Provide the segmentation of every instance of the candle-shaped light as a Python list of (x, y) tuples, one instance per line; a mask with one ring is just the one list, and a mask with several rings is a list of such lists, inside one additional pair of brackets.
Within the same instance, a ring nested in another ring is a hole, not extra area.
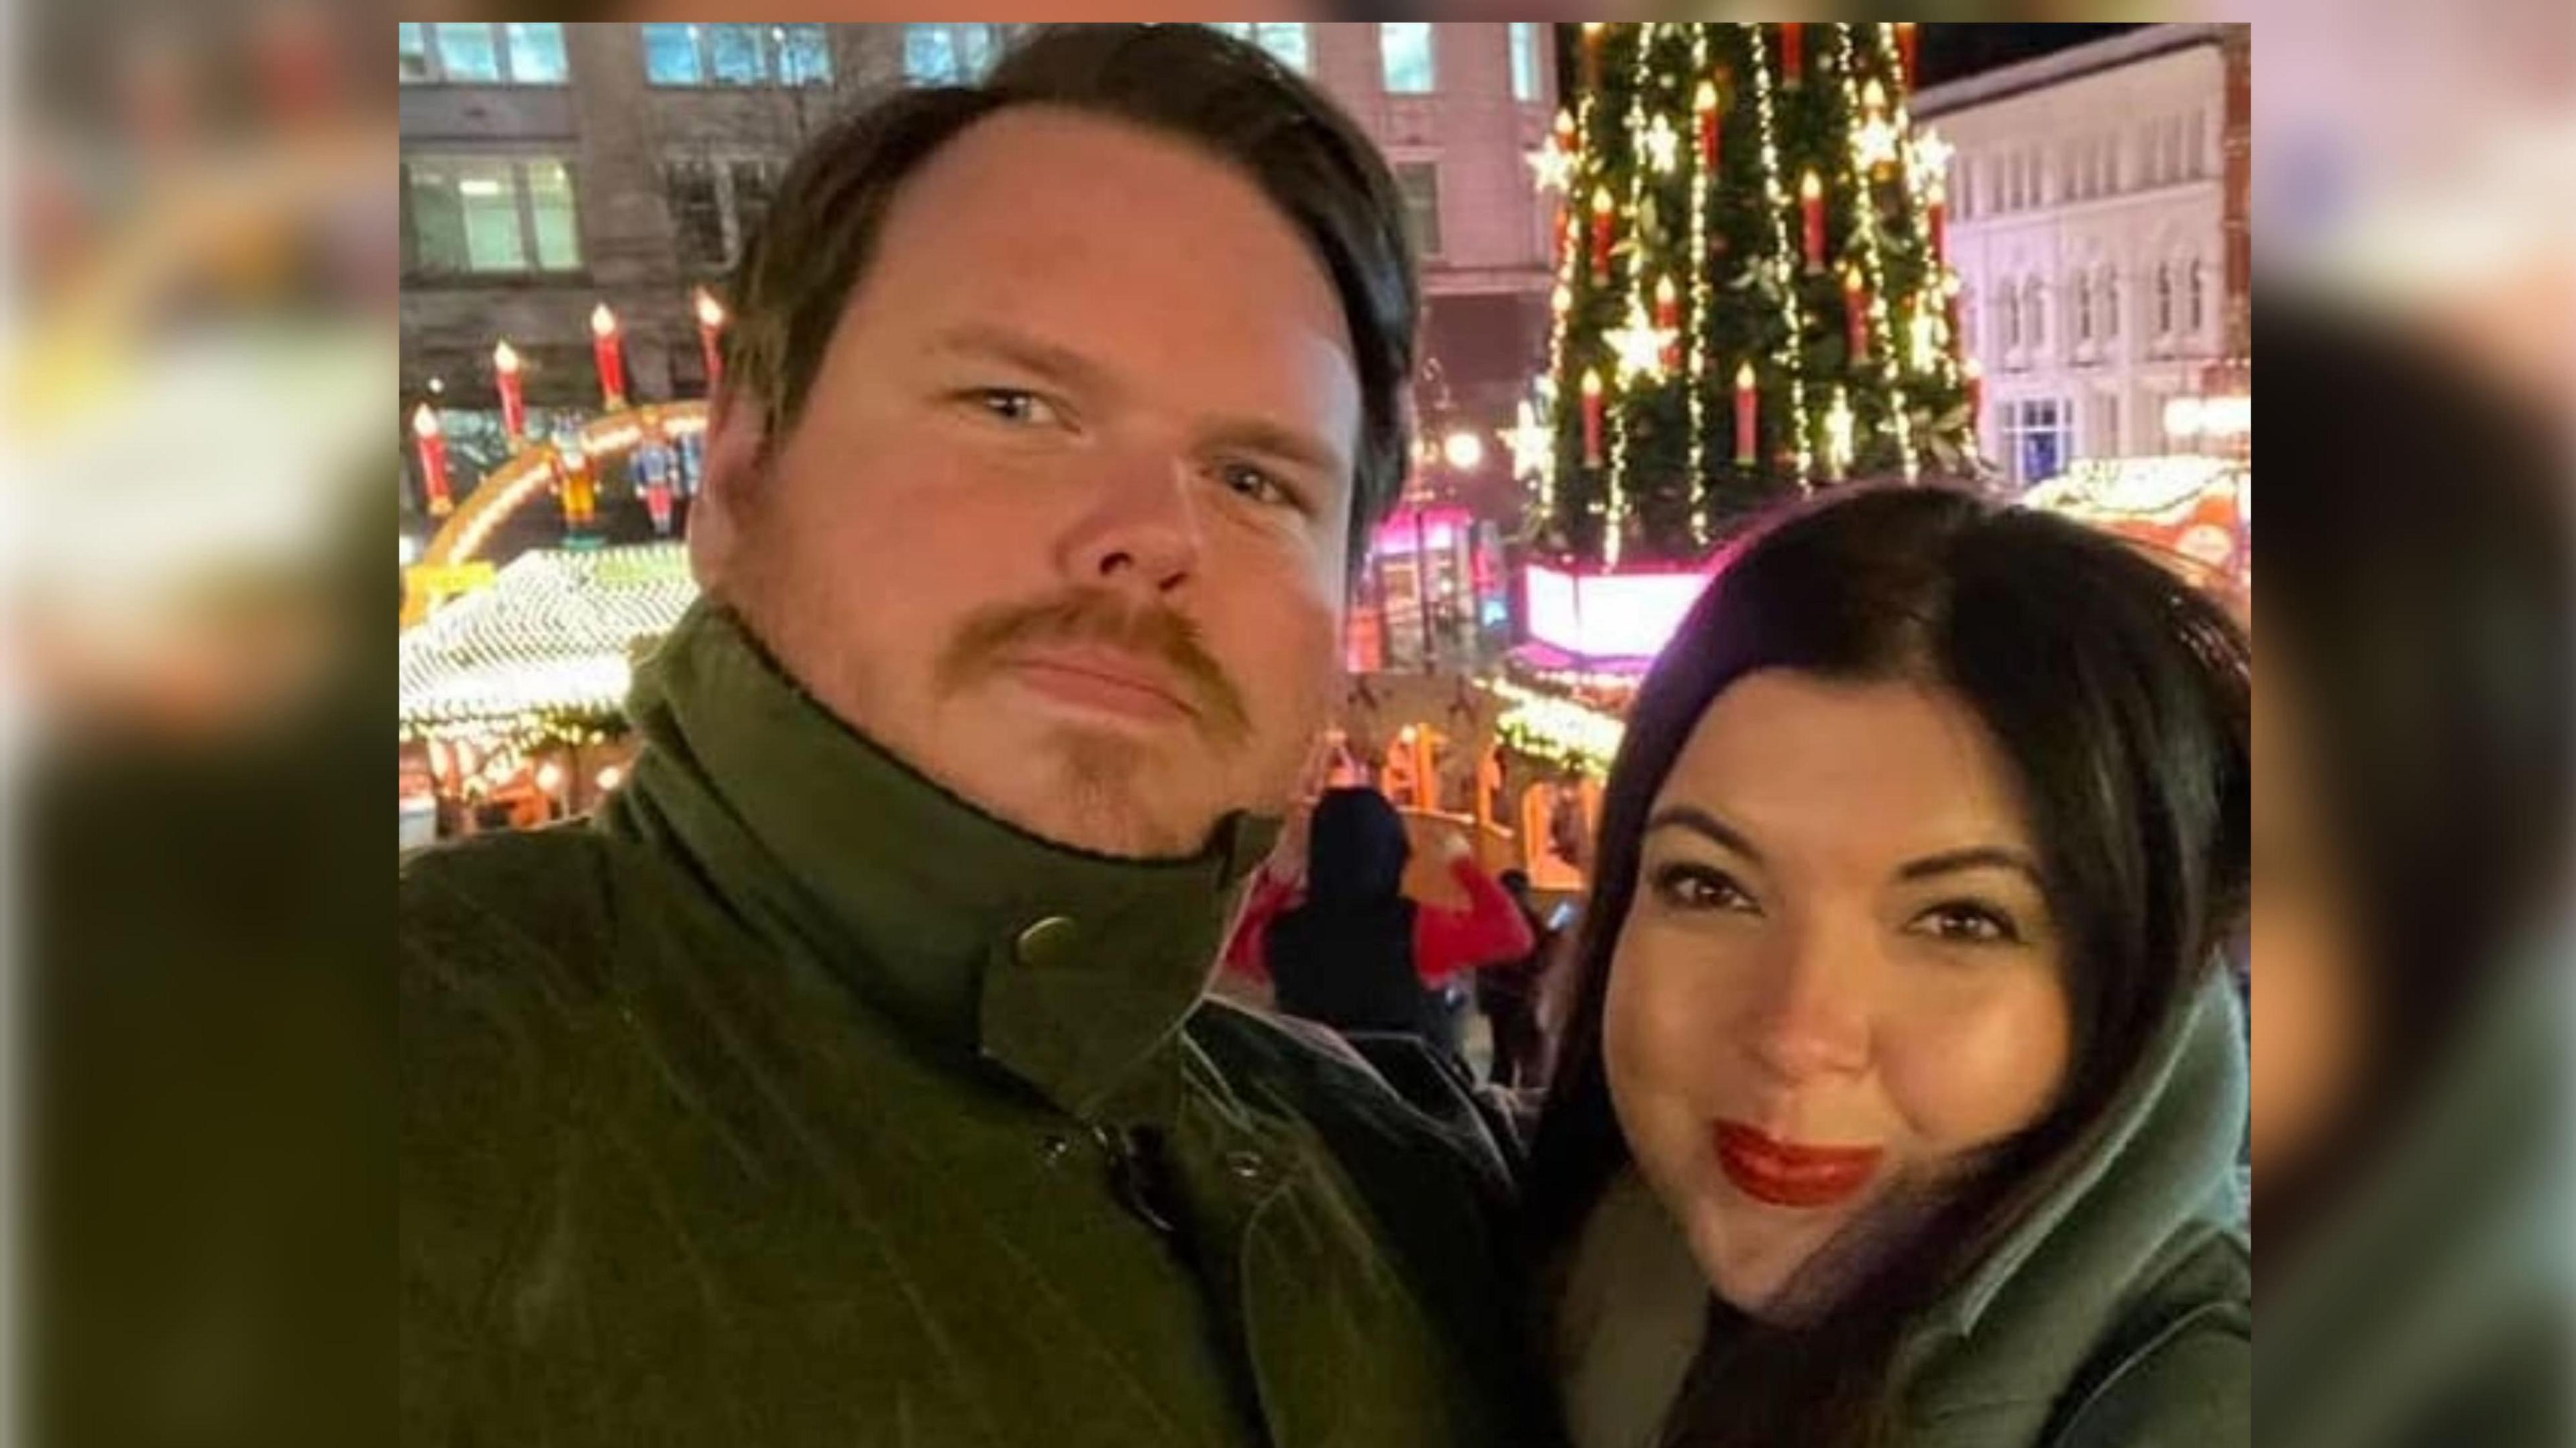
[(720, 337), (727, 320), (726, 310), (706, 288), (700, 287), (695, 292), (694, 309), (697, 320), (708, 391), (711, 396), (721, 382), (722, 368)]
[(514, 452), (524, 443), (526, 436), (526, 418), (521, 360), (513, 347), (504, 339), (496, 344), (492, 355), (506, 441)]
[(1599, 22), (1587, 22), (1581, 26), (1581, 60), (1584, 90), (1587, 95), (1598, 93), (1600, 84), (1601, 52), (1606, 26)]
[(1721, 156), (1721, 118), (1719, 90), (1712, 80), (1702, 79), (1697, 86), (1694, 103), (1701, 168), (1707, 173), (1716, 173)]
[(1587, 467), (1600, 467), (1602, 460), (1602, 440), (1604, 428), (1604, 408), (1603, 385), (1597, 370), (1587, 369), (1581, 380), (1583, 443), (1583, 459)]
[(435, 410), (425, 401), (417, 407), (412, 419), (417, 454), (424, 478), (424, 489), (429, 510), (433, 517), (445, 517), (454, 510), (447, 468), (447, 450), (441, 423)]
[(1753, 368), (1748, 360), (1739, 364), (1735, 377), (1734, 415), (1735, 425), (1734, 461), (1739, 466), (1752, 466), (1757, 456), (1758, 399)]
[(1792, 88), (1803, 84), (1804, 25), (1796, 22), (1785, 22), (1781, 24), (1781, 66), (1784, 83)]
[(1591, 200), (1592, 220), (1590, 254), (1590, 267), (1594, 284), (1606, 284), (1609, 279), (1614, 230), (1614, 205), (1606, 187), (1595, 186)]
[(1896, 35), (1900, 52), (1904, 85), (1909, 92), (1916, 88), (1919, 50), (1919, 40), (1916, 23), (1899, 21), (1896, 25)]
[(590, 325), (594, 338), (594, 358), (602, 390), (604, 406), (612, 410), (626, 406), (626, 383), (620, 325), (614, 312), (603, 302), (595, 306), (590, 318)]
[(1678, 291), (1671, 277), (1667, 275), (1658, 280), (1655, 291), (1655, 327), (1667, 335), (1661, 351), (1663, 364), (1668, 370), (1679, 367), (1680, 347), (1680, 311)]
[(1861, 270), (1856, 264), (1846, 263), (1842, 275), (1849, 360), (1856, 363), (1866, 358), (1870, 350), (1869, 297)]
[(1802, 211), (1805, 265), (1809, 271), (1820, 271), (1824, 268), (1825, 226), (1821, 180), (1812, 168), (1802, 174), (1799, 186)]

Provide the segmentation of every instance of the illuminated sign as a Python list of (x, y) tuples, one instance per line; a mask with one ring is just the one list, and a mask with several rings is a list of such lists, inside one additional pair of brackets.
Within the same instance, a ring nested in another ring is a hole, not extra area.
[(1530, 637), (1568, 653), (1594, 659), (1651, 658), (1661, 652), (1708, 583), (1709, 573), (1702, 571), (1583, 574), (1531, 564), (1522, 576)]

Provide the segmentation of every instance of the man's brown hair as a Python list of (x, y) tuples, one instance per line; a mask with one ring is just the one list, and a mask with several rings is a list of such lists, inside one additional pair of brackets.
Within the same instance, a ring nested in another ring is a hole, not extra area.
[(1259, 49), (1199, 24), (1047, 26), (1013, 49), (981, 85), (906, 90), (835, 122), (806, 146), (784, 176), (767, 218), (746, 249), (731, 285), (736, 322), (725, 337), (725, 406), (759, 407), (769, 445), (776, 447), (799, 421), (834, 330), (861, 278), (896, 193), (937, 150), (979, 120), (1014, 105), (1043, 104), (1111, 117), (1193, 143), (1239, 169), (1294, 224), (1331, 277), (1345, 315), (1364, 404), (1352, 495), (1351, 561), (1364, 557), (1369, 529), (1389, 510), (1402, 485), (1408, 452), (1406, 394), (1414, 359), (1419, 283), (1403, 229), (1400, 196), (1376, 148), (1328, 98)]

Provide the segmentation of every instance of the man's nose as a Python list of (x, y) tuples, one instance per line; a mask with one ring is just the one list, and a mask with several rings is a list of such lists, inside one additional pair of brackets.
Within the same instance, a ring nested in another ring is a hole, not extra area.
[(1060, 562), (1072, 583), (1159, 598), (1185, 584), (1199, 568), (1204, 545), (1194, 471), (1187, 461), (1167, 453), (1135, 452), (1107, 464), (1094, 480), (1091, 504), (1062, 541)]

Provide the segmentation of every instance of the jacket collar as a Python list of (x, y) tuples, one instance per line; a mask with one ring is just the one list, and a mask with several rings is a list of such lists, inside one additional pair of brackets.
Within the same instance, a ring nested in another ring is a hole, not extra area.
[(1179, 1087), (1177, 1053), (1164, 1052), (1154, 1072), (1138, 1072), (1188, 1016), (1204, 990), (1242, 882), (1277, 839), (1278, 821), (1238, 813), (1221, 820), (1197, 856), (1144, 862), (1092, 854), (1038, 838), (964, 801), (838, 719), (783, 673), (731, 612), (702, 599), (638, 670), (628, 709), (645, 741), (627, 789), (604, 817), (604, 827), (656, 838), (685, 855), (724, 904), (759, 932), (814, 957), (874, 1006), (935, 1046), (982, 1056), (1074, 1114), (1160, 1117)]

